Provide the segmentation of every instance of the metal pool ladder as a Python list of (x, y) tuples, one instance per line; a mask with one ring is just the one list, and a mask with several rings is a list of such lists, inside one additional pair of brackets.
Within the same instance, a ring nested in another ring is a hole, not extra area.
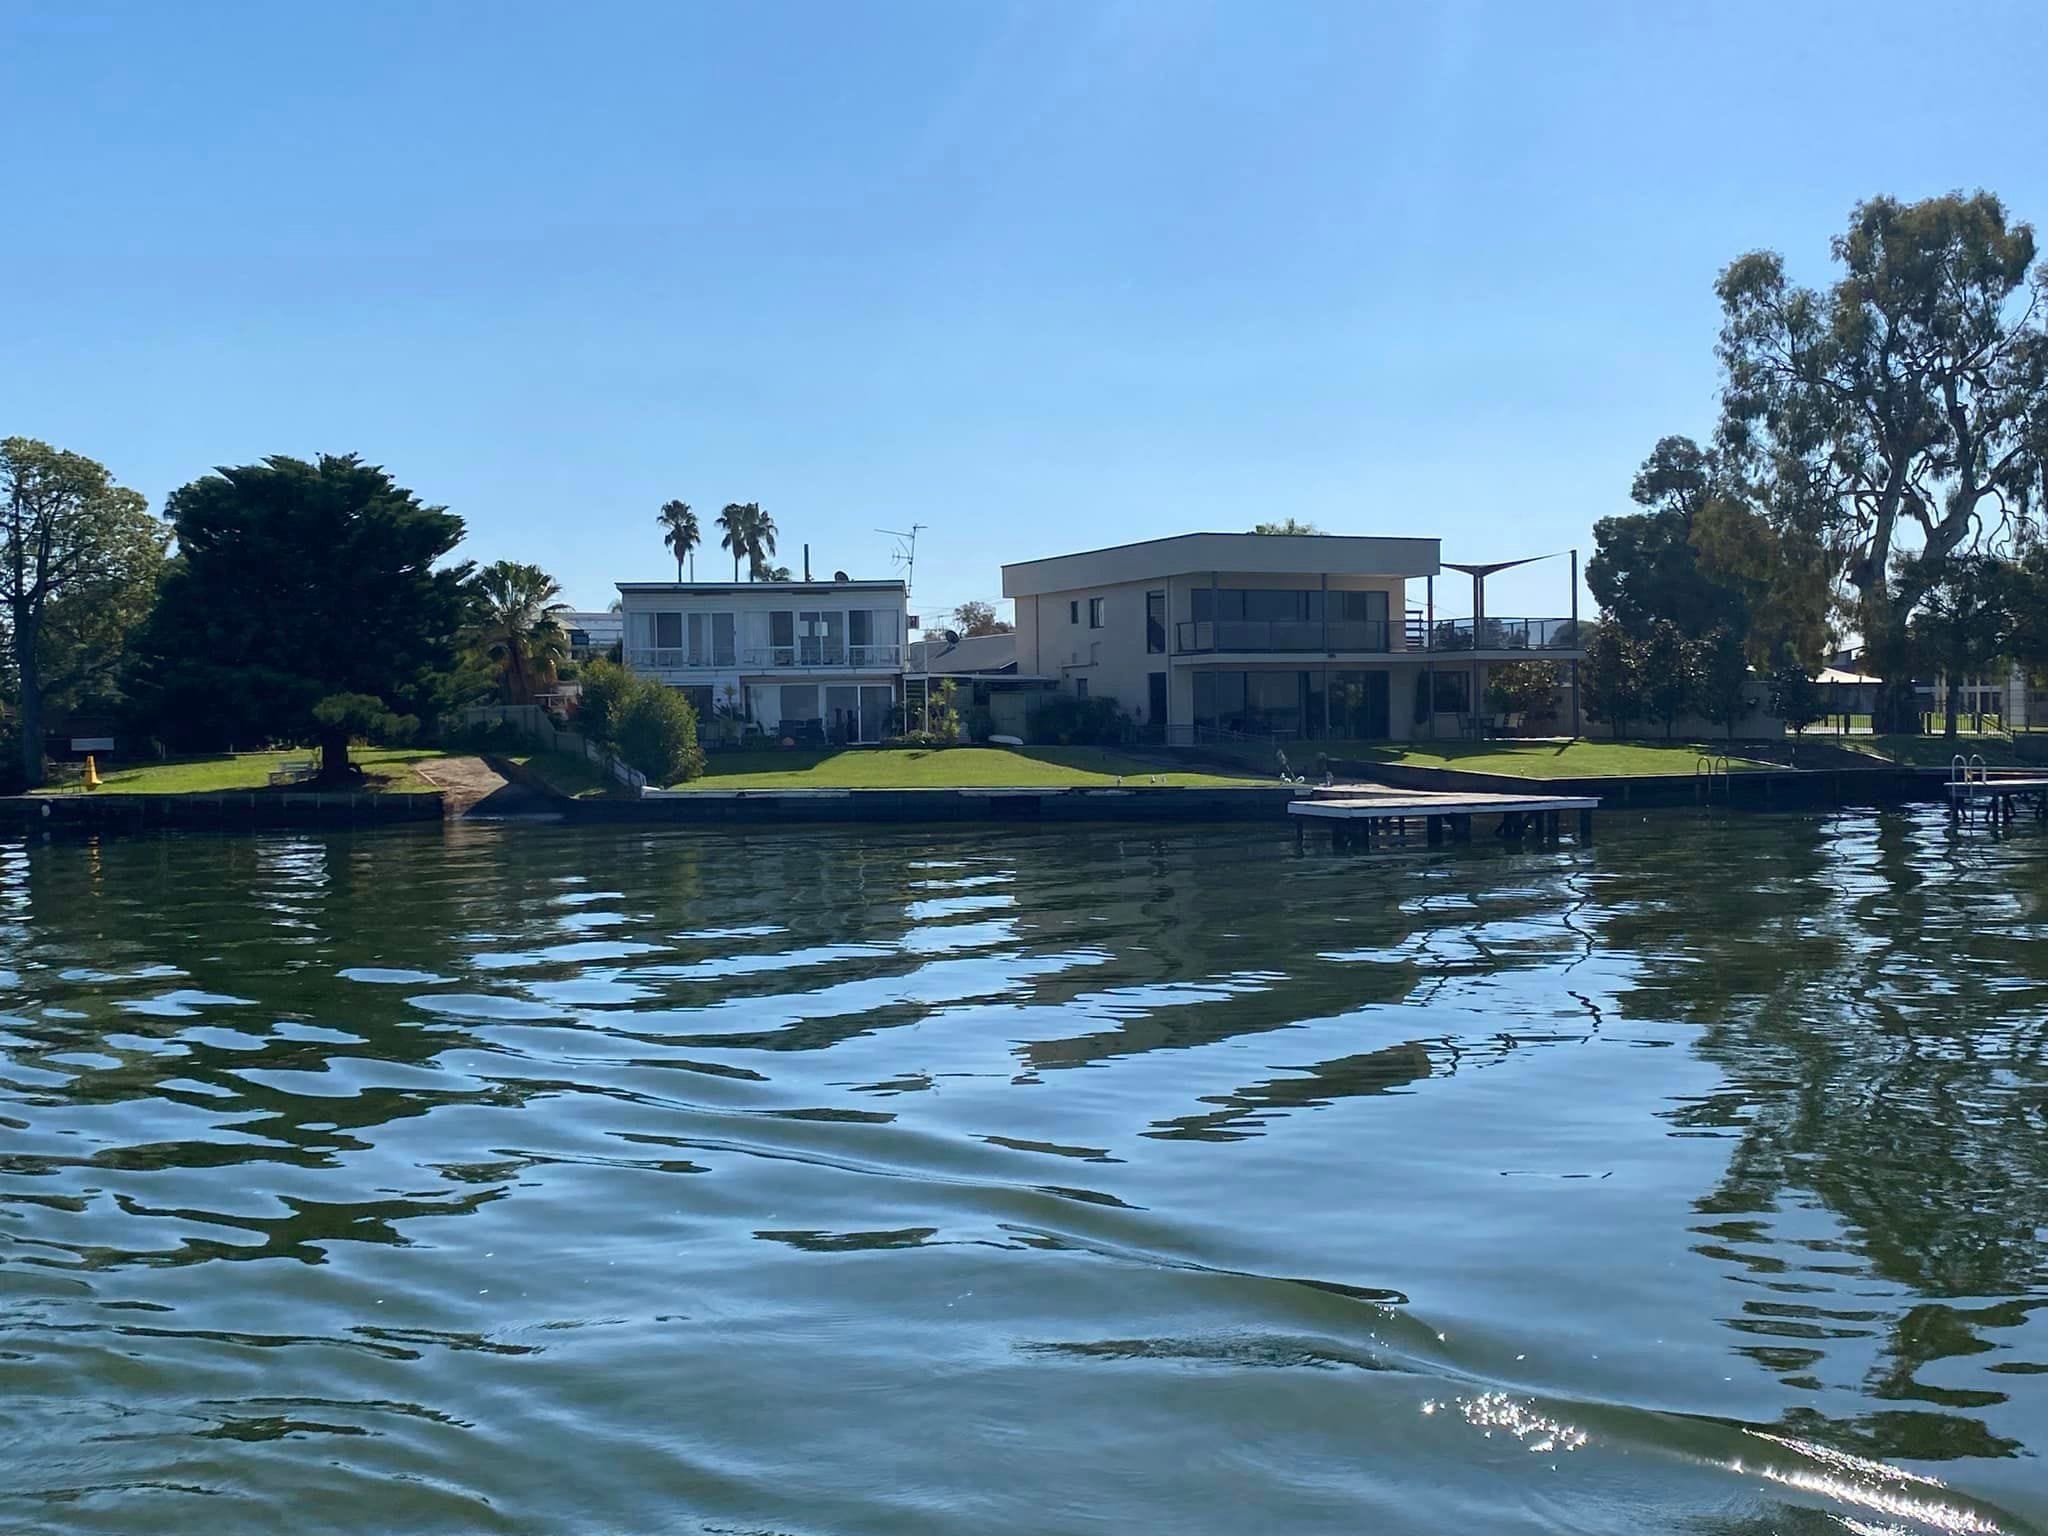
[(1729, 758), (1724, 754), (1719, 756), (1702, 754), (1696, 758), (1695, 773), (1695, 787), (1696, 803), (1711, 804), (1714, 796), (1716, 781), (1720, 783), (1723, 804), (1732, 804), (1732, 787)]
[(1973, 753), (1966, 758), (1961, 754), (1952, 755), (1948, 791), (1952, 816), (1959, 816), (1965, 813), (1974, 800), (1973, 785), (1988, 785), (1988, 767), (1982, 755)]

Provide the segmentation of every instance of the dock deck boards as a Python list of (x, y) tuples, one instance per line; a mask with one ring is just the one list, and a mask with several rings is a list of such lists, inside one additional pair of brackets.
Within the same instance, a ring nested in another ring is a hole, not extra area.
[(1598, 797), (1514, 794), (1466, 791), (1448, 792), (1387, 789), (1376, 786), (1335, 786), (1316, 790), (1289, 803), (1289, 815), (1336, 820), (1377, 820), (1485, 814), (1539, 813), (1553, 811), (1591, 811), (1600, 805)]

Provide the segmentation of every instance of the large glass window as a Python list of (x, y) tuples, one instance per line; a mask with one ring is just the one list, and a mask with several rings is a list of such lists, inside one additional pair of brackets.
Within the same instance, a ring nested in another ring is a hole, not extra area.
[(1438, 713), (1467, 713), (1470, 709), (1470, 675), (1464, 671), (1438, 671), (1434, 673), (1433, 706)]
[(1166, 595), (1164, 591), (1151, 591), (1146, 594), (1146, 649), (1148, 654), (1163, 654), (1166, 650)]
[(1088, 599), (1088, 628), (1093, 629), (1104, 628), (1105, 600), (1099, 596)]
[(818, 712), (818, 689), (815, 684), (807, 685), (782, 685), (779, 690), (779, 712), (782, 730), (786, 733), (793, 727), (821, 718)]
[(1329, 733), (1339, 739), (1369, 740), (1386, 738), (1390, 728), (1390, 682), (1387, 672), (1336, 671), (1328, 675)]
[(796, 615), (792, 610), (771, 611), (769, 618), (771, 655), (772, 664), (778, 666), (790, 666), (796, 663), (796, 646), (795, 637)]
[(654, 615), (655, 648), (666, 650), (679, 650), (683, 647), (682, 614), (678, 612), (659, 612)]

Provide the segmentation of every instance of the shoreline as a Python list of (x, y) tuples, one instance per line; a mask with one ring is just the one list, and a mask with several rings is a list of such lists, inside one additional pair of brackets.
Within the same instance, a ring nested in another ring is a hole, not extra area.
[[(134, 831), (177, 828), (227, 830), (412, 824), (475, 815), (478, 819), (709, 827), (841, 824), (901, 825), (1268, 822), (1281, 826), (1303, 786), (1279, 784), (1227, 788), (1178, 786), (948, 787), (784, 789), (696, 789), (653, 792), (637, 799), (574, 798), (556, 793), (520, 766), (494, 759), (490, 765), (519, 791), (504, 810), (447, 792), (396, 794), (278, 790), (161, 794), (44, 794), (0, 797), (0, 820), (53, 830)], [(1704, 780), (1687, 774), (1537, 779), (1380, 763), (1338, 762), (1339, 781), (1421, 791), (1591, 797), (1610, 809), (1674, 808), (1710, 802), (1751, 810), (1908, 803), (1943, 799), (1948, 779), (1944, 770), (1895, 766), (1743, 772)]]

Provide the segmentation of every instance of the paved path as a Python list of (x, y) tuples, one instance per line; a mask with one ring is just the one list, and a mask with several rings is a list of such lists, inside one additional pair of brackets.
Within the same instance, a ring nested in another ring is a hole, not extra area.
[(447, 815), (459, 815), (506, 787), (506, 780), (480, 758), (466, 756), (443, 758), (417, 764), (416, 771), (442, 792)]

